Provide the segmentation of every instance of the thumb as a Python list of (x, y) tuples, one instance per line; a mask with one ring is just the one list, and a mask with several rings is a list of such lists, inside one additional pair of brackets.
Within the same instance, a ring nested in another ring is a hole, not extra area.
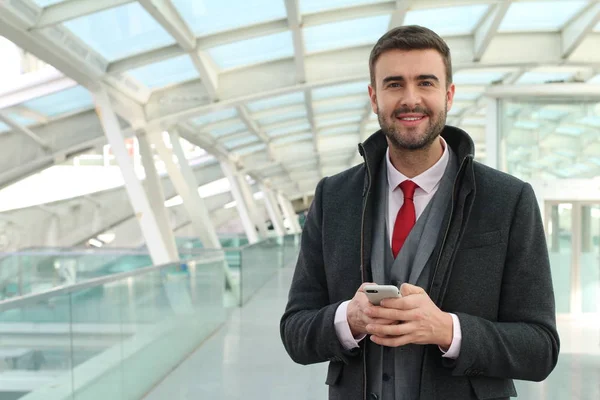
[(426, 292), (423, 288), (413, 285), (407, 283), (403, 283), (400, 288), (400, 292), (403, 297), (415, 294), (423, 294)]

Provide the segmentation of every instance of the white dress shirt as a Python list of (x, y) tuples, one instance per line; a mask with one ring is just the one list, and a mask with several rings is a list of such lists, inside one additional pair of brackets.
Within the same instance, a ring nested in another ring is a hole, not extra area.
[[(417, 221), (436, 192), (446, 169), (449, 159), (449, 154), (446, 142), (440, 137), (444, 149), (441, 158), (430, 168), (411, 180), (418, 185), (414, 194), (415, 211)], [(404, 194), (398, 186), (404, 181), (409, 179), (395, 168), (389, 158), (389, 147), (386, 152), (387, 176), (389, 189), (388, 196), (388, 208), (387, 212), (388, 224), (388, 235), (391, 243), (396, 216), (404, 201)], [(349, 301), (345, 301), (337, 308), (334, 323), (338, 338), (345, 349), (351, 349), (359, 346), (358, 344), (366, 335), (354, 337), (351, 332), (347, 319), (347, 308)], [(451, 314), (453, 322), (453, 339), (450, 347), (446, 353), (440, 348), (444, 357), (455, 359), (459, 357), (462, 336), (458, 316)]]

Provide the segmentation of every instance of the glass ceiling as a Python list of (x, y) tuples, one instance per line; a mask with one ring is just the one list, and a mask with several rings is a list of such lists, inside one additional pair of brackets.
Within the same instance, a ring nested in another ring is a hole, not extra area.
[(573, 17), (579, 13), (585, 6), (590, 3), (586, 0), (560, 0), (556, 1), (532, 1), (514, 2), (510, 5), (506, 15), (499, 27), (499, 32), (534, 31), (558, 31)]
[(206, 0), (171, 0), (176, 8), (197, 36), (204, 36), (210, 34), (265, 22), (286, 18), (285, 2), (282, 0), (229, 0), (222, 1)]
[[(285, 0), (171, 0), (187, 30), (197, 37), (200, 48), (209, 56), (209, 67), (216, 66), (216, 73), (227, 77), (216, 85), (220, 100), (227, 102), (227, 108), (209, 113), (186, 112), (190, 128), (196, 126), (199, 134), (208, 134), (228, 150), (241, 154), (250, 154), (266, 150), (266, 143), (249, 130), (248, 125), (238, 114), (237, 107), (245, 107), (253, 123), (279, 146), (296, 142), (311, 141), (314, 127), (319, 140), (326, 139), (323, 143), (333, 143), (339, 135), (352, 142), (358, 136), (360, 123), (365, 123), (369, 131), (379, 126), (371, 112), (363, 122), (368, 103), (367, 51), (389, 27), (395, 2), (388, 0), (296, 0), (303, 19), (299, 32), (304, 44), (299, 60), (304, 62), (305, 81), (295, 80), (296, 66), (293, 32), (288, 27)], [(195, 81), (201, 84), (198, 69), (173, 36), (137, 1), (133, 0), (123, 5), (59, 23), (113, 65), (136, 65), (118, 69), (151, 91), (167, 89), (156, 96), (181, 89), (172, 87), (184, 82)], [(511, 60), (511, 54), (495, 55), (496, 65), (486, 61), (476, 65), (465, 58), (472, 47), (472, 35), (496, 1), (466, 2), (462, 0), (443, 1), (444, 7), (432, 7), (437, 2), (413, 2), (403, 23), (425, 25), (448, 39), (459, 65), (470, 69), (456, 69), (454, 78), (457, 88), (451, 121), (473, 128), (485, 127), (486, 110), (477, 103), (489, 85), (499, 84), (513, 73), (522, 72), (514, 85), (535, 85), (550, 82), (571, 81), (579, 70), (534, 68), (517, 60)], [(521, 0), (512, 2), (498, 29), (498, 35), (527, 32), (559, 32), (591, 2), (582, 0)], [(83, 86), (76, 86), (26, 101), (6, 111), (9, 118), (35, 132), (46, 116), (52, 120), (94, 108), (92, 96)], [(581, 114), (573, 121), (559, 126), (553, 133), (568, 139), (587, 135), (588, 130), (598, 127), (598, 116)], [(564, 117), (558, 110), (544, 109), (518, 110), (532, 118), (520, 118), (518, 127), (533, 130)], [(268, 82), (272, 67), (274, 84), (254, 93), (230, 88), (248, 84), (244, 68), (254, 65), (251, 76)], [(327, 71), (335, 71), (339, 62), (340, 76), (319, 76), (321, 62)], [(59, 0), (32, 0), (41, 8), (63, 2)], [(346, 67), (357, 63), (356, 56), (362, 52), (365, 60), (359, 67)], [(244, 93), (247, 98), (228, 97), (228, 93)], [(305, 91), (312, 96), (312, 111), (305, 97)], [(345, 162), (351, 158), (350, 152), (338, 157)], [(587, 82), (600, 84), (600, 74)], [(314, 116), (316, 128), (307, 120), (310, 113)], [(572, 65), (587, 64), (587, 61), (574, 60)], [(0, 133), (10, 129), (0, 122)], [(600, 33), (600, 21), (593, 29)], [(565, 62), (560, 59), (549, 67)], [(589, 62), (594, 68), (599, 62)], [(173, 105), (174, 114), (180, 110)], [(172, 110), (165, 108), (167, 116)]]
[(27, 108), (36, 111), (48, 117), (55, 117), (64, 114), (91, 108), (93, 107), (93, 99), (89, 91), (81, 86), (77, 86), (53, 94), (37, 98), (24, 103), (22, 104)]
[(175, 39), (155, 21), (153, 17), (149, 14), (136, 1), (128, 4), (89, 15), (65, 22), (64, 26), (80, 38), (93, 49), (109, 61), (113, 61), (154, 49), (175, 43)]
[(479, 23), (482, 18), (488, 10), (489, 6), (484, 3), (479, 5), (462, 6), (426, 9), (407, 12), (405, 23), (407, 25), (422, 25), (434, 31), (442, 36), (451, 36), (471, 34)]
[(322, 51), (362, 45), (372, 44), (387, 31), (391, 17), (387, 15), (355, 19), (303, 28), (305, 46), (306, 52), (311, 53)]

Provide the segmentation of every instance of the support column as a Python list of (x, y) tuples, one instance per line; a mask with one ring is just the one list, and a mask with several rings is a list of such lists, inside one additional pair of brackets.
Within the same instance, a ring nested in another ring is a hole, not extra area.
[(145, 133), (137, 134), (141, 159), (145, 172), (145, 186), (151, 207), (156, 216), (160, 231), (167, 248), (169, 255), (172, 259), (178, 259), (179, 257), (174, 233), (170, 225), (167, 210), (164, 204), (165, 197), (160, 177), (156, 169), (152, 149), (149, 141)]
[(246, 179), (245, 175), (240, 173), (236, 176), (242, 193), (245, 199), (251, 214), (254, 224), (258, 227), (260, 238), (267, 238), (268, 234), (268, 230), (264, 219), (258, 209), (257, 204), (252, 191), (250, 185)]
[(500, 101), (495, 98), (489, 98), (487, 107), (486, 120), (485, 142), (486, 146), (486, 165), (492, 168), (499, 169), (501, 165), (499, 161), (500, 157), (499, 151), (500, 137)]
[(296, 214), (290, 201), (286, 198), (280, 193), (278, 191), (277, 195), (277, 199), (285, 217), (290, 222), (291, 228), (291, 232), (295, 234), (301, 233), (301, 228)]
[[(184, 155), (179, 142), (179, 135), (170, 133), (171, 142), (173, 147), (172, 151), (167, 148), (161, 136), (160, 132), (154, 132), (148, 132), (148, 137), (150, 141), (155, 147), (156, 151), (164, 163), (170, 178), (177, 192), (183, 201), (183, 205), (189, 217), (194, 230), (202, 242), (205, 248), (221, 248), (216, 232), (205, 204), (198, 192), (198, 185), (192, 170), (189, 165)], [(173, 155), (178, 159), (178, 165), (175, 163)]]
[[(151, 143), (154, 144), (156, 151), (164, 163), (170, 178), (177, 192), (181, 197), (183, 201), (183, 205), (191, 222), (192, 228), (203, 244), (204, 248), (215, 249), (221, 249), (222, 247), (204, 201), (198, 192), (198, 185), (192, 169), (188, 163), (180, 143), (180, 138), (178, 133), (174, 132), (169, 133), (172, 146), (172, 151), (169, 150), (162, 139), (160, 132), (148, 132), (148, 137)], [(239, 297), (239, 285), (234, 278), (230, 270), (226, 261), (224, 259), (223, 266), (226, 282), (235, 294)], [(173, 156), (177, 157), (178, 165), (176, 165)]]
[(272, 222), (274, 230), (278, 236), (285, 236), (285, 227), (283, 223), (283, 219), (279, 210), (276, 198), (271, 189), (265, 186), (266, 185), (261, 185), (264, 195), (264, 199), (268, 214)]
[[(592, 224), (592, 216), (591, 211), (592, 207), (585, 204), (582, 208), (582, 230), (581, 234), (582, 236), (582, 240), (581, 253), (588, 253), (593, 251), (592, 240), (592, 230), (591, 232)], [(579, 251), (579, 249), (574, 249), (574, 251)]]
[(251, 244), (258, 242), (259, 240), (253, 219), (247, 203), (241, 189), (237, 178), (237, 174), (233, 167), (227, 161), (220, 161), (221, 167), (230, 184), (230, 188), (233, 196), (236, 202), (236, 206), (249, 242)]
[(164, 240), (156, 217), (153, 211), (144, 189), (135, 172), (133, 162), (128, 153), (118, 120), (110, 102), (110, 99), (105, 89), (100, 88), (95, 93), (96, 110), (106, 136), (122, 172), (125, 182), (125, 187), (135, 214), (137, 218), (154, 265), (166, 264), (177, 260), (170, 257), (167, 245)]
[(551, 218), (552, 224), (553, 230), (552, 228), (551, 243), (551, 251), (557, 253), (560, 251), (560, 221), (559, 208), (558, 204), (554, 205), (551, 205)]

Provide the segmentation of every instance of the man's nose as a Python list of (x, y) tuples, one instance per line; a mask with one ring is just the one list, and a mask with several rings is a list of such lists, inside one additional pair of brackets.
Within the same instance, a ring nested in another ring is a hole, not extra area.
[(421, 97), (417, 89), (411, 85), (408, 85), (405, 89), (402, 96), (401, 101), (401, 106), (409, 108), (412, 110), (413, 108), (421, 103)]

